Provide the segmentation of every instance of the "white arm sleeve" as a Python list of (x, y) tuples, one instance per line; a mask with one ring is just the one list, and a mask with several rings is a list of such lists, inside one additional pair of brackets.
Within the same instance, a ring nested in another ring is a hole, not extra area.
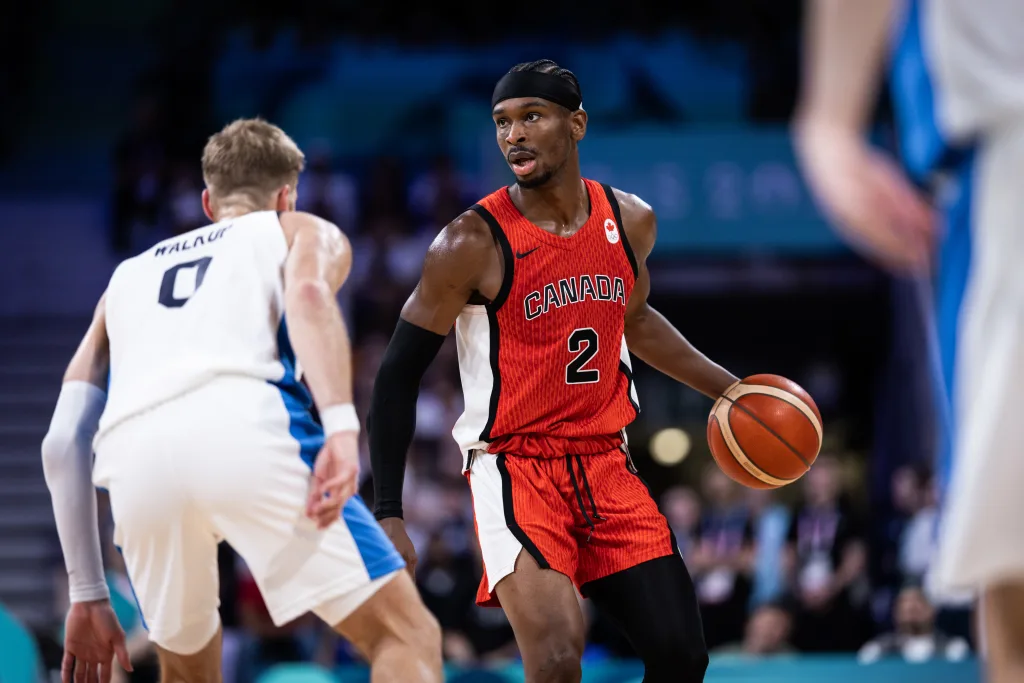
[(69, 580), (71, 603), (104, 599), (110, 596), (104, 574), (98, 527), (96, 495), (92, 480), (92, 441), (105, 405), (106, 393), (88, 382), (74, 381), (63, 384), (48, 432), (42, 443), (42, 458), (45, 479), (51, 494), (52, 505)]

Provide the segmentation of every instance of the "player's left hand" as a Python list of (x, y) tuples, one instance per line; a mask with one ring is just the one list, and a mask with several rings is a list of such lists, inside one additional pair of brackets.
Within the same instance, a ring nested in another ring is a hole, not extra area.
[(316, 460), (313, 473), (313, 478), (306, 509), (307, 516), (316, 522), (319, 529), (323, 530), (339, 518), (343, 506), (358, 490), (359, 461), (358, 432), (338, 432), (328, 437)]
[(125, 635), (108, 600), (73, 603), (66, 618), (64, 652), (61, 670), (62, 683), (107, 683), (111, 682), (113, 661), (115, 655), (122, 668), (129, 672), (133, 670), (126, 646)]

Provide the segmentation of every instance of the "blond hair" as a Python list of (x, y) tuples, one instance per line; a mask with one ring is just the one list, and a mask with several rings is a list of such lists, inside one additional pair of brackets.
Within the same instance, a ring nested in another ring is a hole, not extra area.
[(222, 201), (227, 198), (251, 204), (256, 208), (263, 207), (277, 190), (288, 184), (294, 190), (305, 164), (305, 157), (294, 141), (280, 128), (259, 118), (235, 120), (210, 138), (205, 147), (202, 158), (202, 169), (204, 180), (211, 194)]

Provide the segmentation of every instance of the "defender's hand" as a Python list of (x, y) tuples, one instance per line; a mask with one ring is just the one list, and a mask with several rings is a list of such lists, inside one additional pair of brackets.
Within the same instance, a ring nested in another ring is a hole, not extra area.
[(796, 148), (803, 172), (815, 196), (837, 230), (851, 246), (898, 273), (918, 273), (927, 270), (931, 260), (936, 236), (936, 220), (932, 209), (919, 192), (890, 158), (873, 149), (861, 135), (826, 122), (808, 121), (800, 124), (796, 132)]
[(405, 561), (410, 574), (415, 580), (415, 571), (418, 560), (414, 546), (405, 528), (404, 520), (398, 517), (391, 517), (380, 520), (380, 525), (391, 540), (399, 553)]
[(115, 655), (122, 668), (129, 672), (133, 671), (125, 641), (125, 635), (108, 600), (73, 603), (66, 618), (65, 630), (64, 655), (61, 670), (62, 683), (107, 683), (111, 681), (113, 661)]
[(319, 529), (324, 530), (340, 517), (342, 506), (357, 492), (359, 469), (358, 432), (338, 432), (328, 437), (316, 460), (305, 514), (317, 523)]

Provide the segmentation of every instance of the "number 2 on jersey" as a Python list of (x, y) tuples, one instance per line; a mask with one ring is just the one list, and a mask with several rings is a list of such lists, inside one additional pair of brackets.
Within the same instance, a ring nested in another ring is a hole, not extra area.
[[(205, 257), (193, 261), (177, 264), (166, 270), (162, 278), (158, 301), (162, 305), (169, 308), (181, 308), (194, 295), (201, 285), (208, 267), (212, 261), (212, 257)], [(189, 275), (193, 276), (191, 282), (185, 278)]]
[(580, 384), (595, 383), (600, 380), (600, 371), (596, 369), (583, 369), (598, 351), (598, 334), (593, 328), (580, 328), (573, 331), (568, 338), (568, 352), (578, 354), (566, 365), (566, 384)]

